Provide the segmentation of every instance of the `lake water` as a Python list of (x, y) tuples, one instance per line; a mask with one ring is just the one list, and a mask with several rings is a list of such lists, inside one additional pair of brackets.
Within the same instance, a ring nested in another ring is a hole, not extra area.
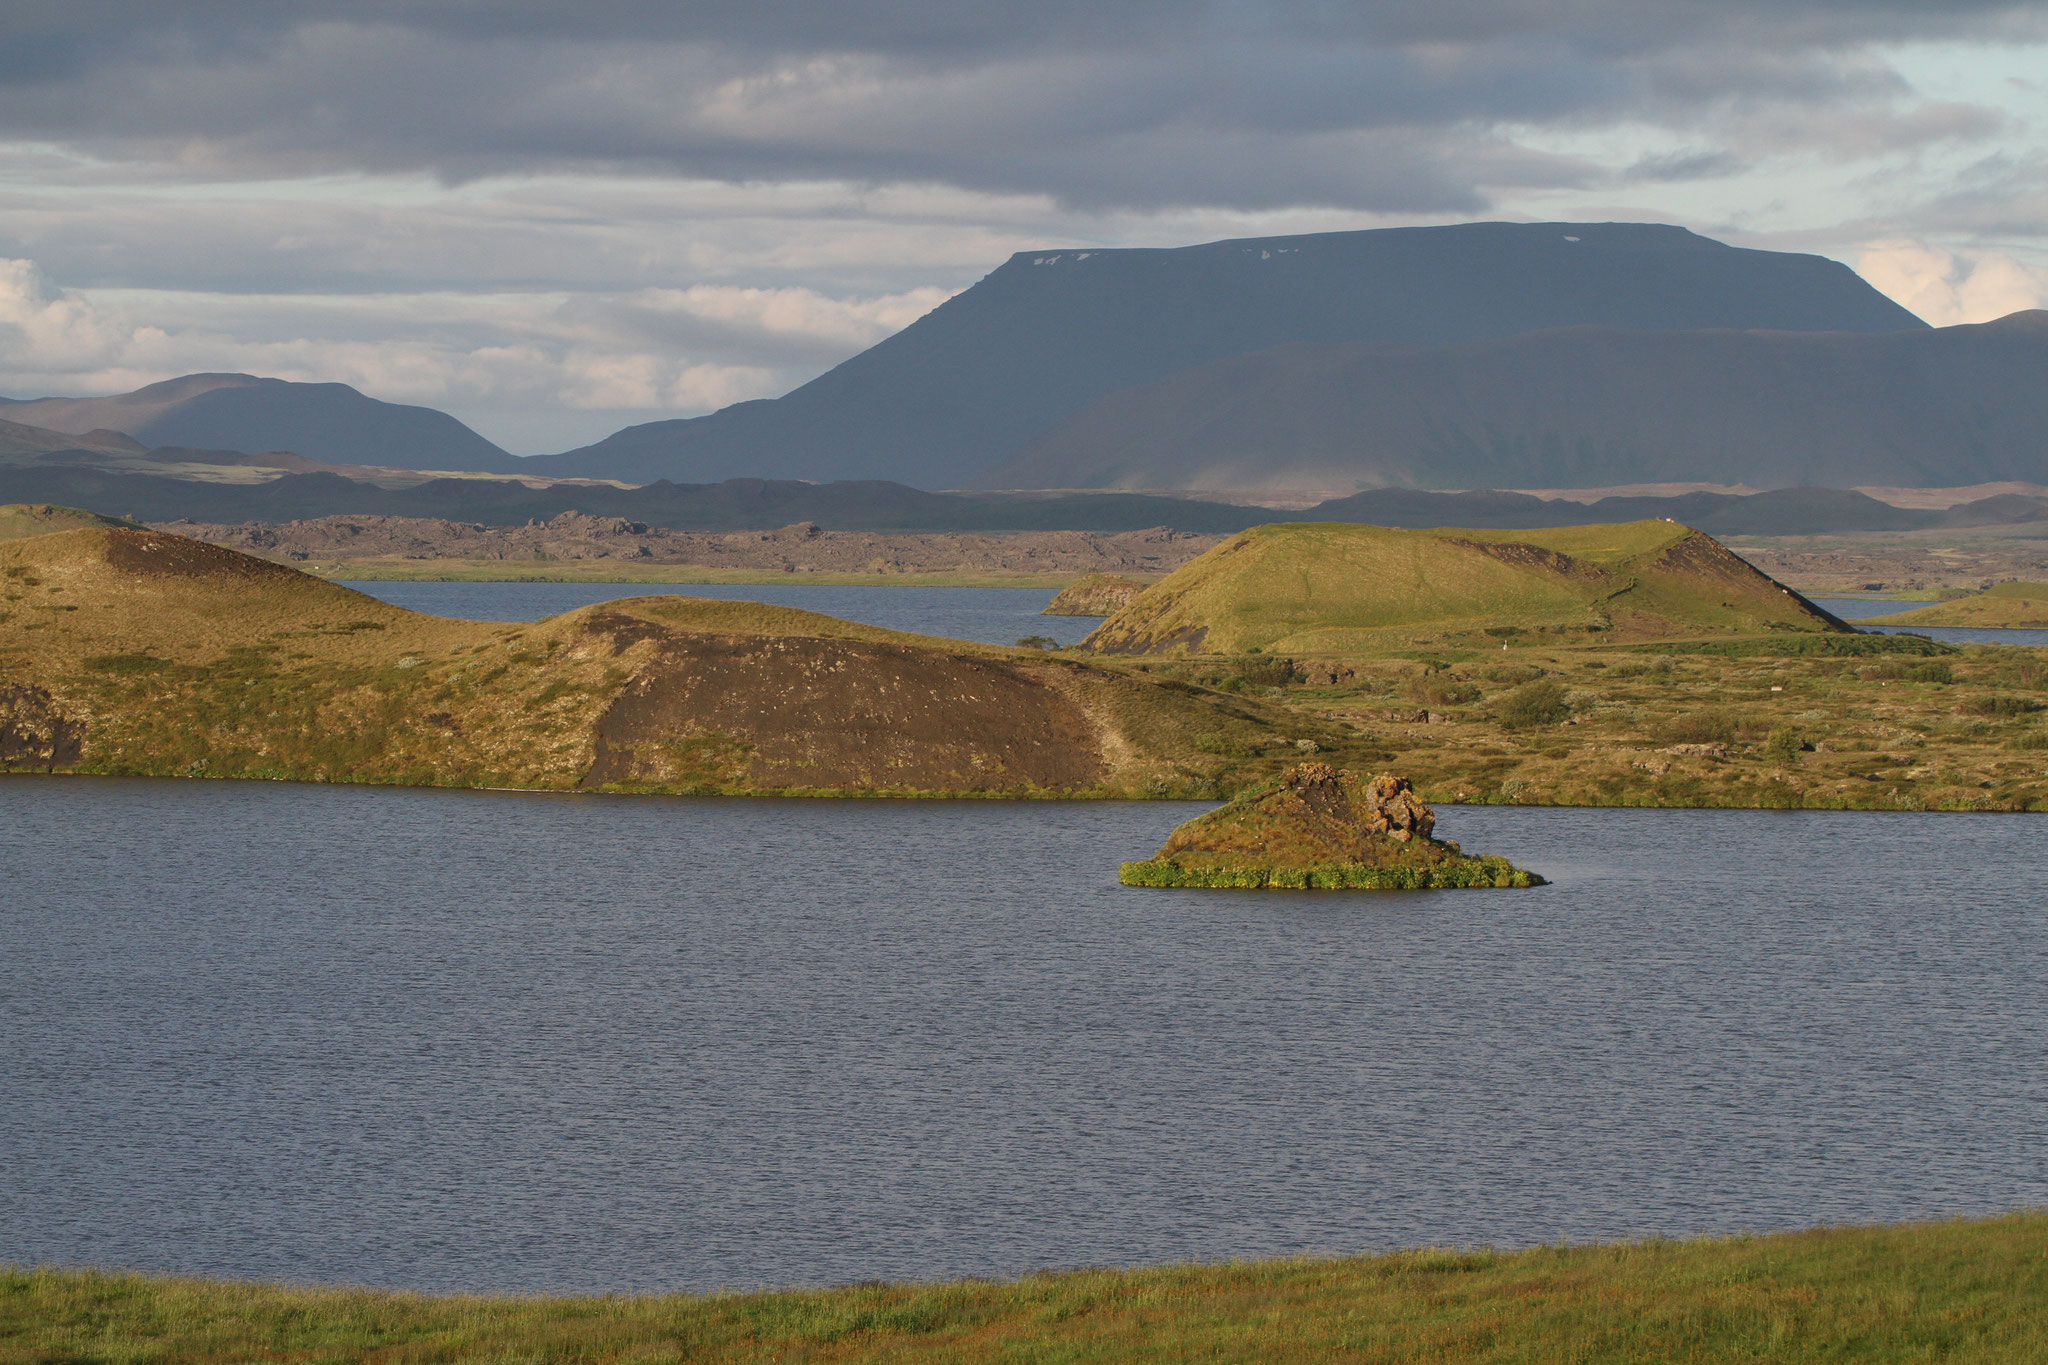
[[(1877, 625), (1858, 628), (1888, 634), (1916, 634), (1947, 643), (1999, 645), (2048, 646), (2048, 630), (1993, 628), (1891, 627)], [(1844, 620), (1892, 615), (1930, 605), (1926, 602), (1849, 598), (1810, 597), (1811, 601)]]
[[(401, 582), (351, 581), (346, 585), (413, 611), (475, 620), (530, 621), (604, 601), (646, 595), (681, 595), (770, 602), (903, 631), (1007, 645), (1029, 635), (1045, 636), (1062, 645), (1077, 644), (1100, 623), (1100, 619), (1040, 615), (1054, 594), (1047, 589), (742, 585), (604, 584), (497, 582)], [(1910, 632), (1953, 643), (2048, 645), (2048, 631), (1919, 627)], [(1815, 597), (1810, 600), (1845, 619), (1913, 609), (1925, 603)]]
[(1102, 619), (1041, 615), (1055, 592), (1041, 588), (973, 588), (776, 585), (587, 584), (506, 582), (400, 582), (350, 581), (347, 586), (411, 610), (471, 620), (532, 621), (596, 603), (635, 596), (678, 595), (774, 603), (902, 631), (1006, 645), (1030, 635), (1046, 636), (1063, 645), (1080, 642)]
[(1557, 884), (1525, 892), (1287, 894), (1126, 890), (1114, 874), (1201, 807), (1183, 804), (717, 800), (442, 792), (278, 784), (13, 777), (0, 780), (0, 1259), (428, 1289), (573, 1290), (811, 1284), (1441, 1244), (1510, 1244), (1928, 1217), (2048, 1203), (2048, 816), (1444, 808), (1441, 832), (1540, 869)]

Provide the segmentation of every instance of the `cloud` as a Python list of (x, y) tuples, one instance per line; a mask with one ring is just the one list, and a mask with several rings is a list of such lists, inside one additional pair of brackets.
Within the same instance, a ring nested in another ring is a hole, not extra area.
[(1876, 287), (1935, 326), (1983, 322), (2023, 310), (2048, 307), (2048, 271), (2033, 269), (2008, 254), (1991, 251), (1950, 251), (1918, 241), (1895, 239), (1867, 242), (1858, 255), (1858, 270)]
[(1870, 47), (1886, 38), (2048, 35), (2038, 6), (1985, 3), (1632, 3), (1627, 0), (1331, 4), (1237, 1), (1027, 5), (890, 0), (841, 5), (616, 3), (565, 9), (526, 3), (334, 3), (305, 14), (277, 5), (48, 4), (29, 2), (7, 18), (17, 78), (0, 82), (0, 134), (198, 178), (423, 171), (453, 182), (506, 174), (631, 172), (743, 182), (932, 183), (997, 194), (1036, 194), (1082, 208), (1333, 206), (1383, 212), (1470, 213), (1517, 186), (1585, 184), (1593, 168), (1505, 146), (1502, 125), (1647, 123), (1685, 130), (1722, 122), (1776, 150), (1825, 142), (1881, 147), (1986, 134), (1996, 117), (1972, 106), (1926, 107)]
[[(222, 296), (137, 292), (109, 302), (59, 288), (33, 260), (0, 260), (0, 391), (15, 396), (116, 392), (198, 370), (247, 372), (294, 380), (346, 382), (385, 400), (420, 403), (472, 415), (555, 407), (573, 412), (682, 416), (784, 391), (882, 338), (944, 301), (950, 291), (931, 287), (891, 295), (835, 297), (805, 287), (644, 289), (617, 296), (451, 295), (372, 297)], [(549, 428), (592, 440), (612, 427), (601, 419)], [(510, 438), (527, 454), (550, 446), (543, 435)]]
[(138, 335), (116, 318), (81, 297), (57, 288), (33, 260), (0, 258), (0, 354), (62, 371), (101, 367)]

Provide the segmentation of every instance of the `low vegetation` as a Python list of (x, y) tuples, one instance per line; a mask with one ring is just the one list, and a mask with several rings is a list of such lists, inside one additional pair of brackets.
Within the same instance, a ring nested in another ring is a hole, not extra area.
[(1568, 1365), (1735, 1362), (1987, 1365), (2048, 1358), (2048, 1215), (2027, 1213), (1983, 1220), (1688, 1241), (1496, 1251), (1418, 1251), (1380, 1256), (1039, 1274), (1011, 1282), (870, 1285), (792, 1292), (601, 1297), (435, 1297), (351, 1289), (305, 1289), (51, 1269), (0, 1271), (0, 1365), (195, 1365), (254, 1360), (330, 1365), (367, 1360), (400, 1364), (739, 1362), (1204, 1361)]

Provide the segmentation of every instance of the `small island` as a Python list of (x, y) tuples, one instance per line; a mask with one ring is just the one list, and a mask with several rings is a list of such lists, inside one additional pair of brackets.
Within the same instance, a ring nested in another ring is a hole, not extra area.
[(1434, 839), (1434, 814), (1414, 792), (1408, 779), (1384, 774), (1362, 784), (1351, 772), (1313, 761), (1292, 767), (1275, 782), (1177, 828), (1152, 860), (1123, 864), (1120, 881), (1132, 886), (1249, 889), (1417, 889), (1539, 886), (1544, 879), (1501, 858), (1466, 856), (1456, 843)]

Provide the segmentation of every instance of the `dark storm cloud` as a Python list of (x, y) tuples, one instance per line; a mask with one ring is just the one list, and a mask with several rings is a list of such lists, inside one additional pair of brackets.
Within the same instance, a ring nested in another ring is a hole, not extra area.
[[(995, 192), (1041, 193), (1081, 207), (1325, 205), (1408, 213), (1473, 213), (1506, 188), (1586, 184), (1596, 169), (1567, 159), (1510, 150), (1487, 130), (1501, 125), (1584, 126), (1628, 120), (1679, 125), (1732, 102), (1783, 109), (1880, 109), (1907, 96), (1900, 79), (1861, 52), (1874, 41), (1919, 37), (2013, 37), (2043, 33), (2041, 6), (1986, 3), (1642, 3), (1638, 0), (1477, 0), (1322, 3), (880, 0), (726, 3), (345, 0), (307, 7), (233, 0), (203, 6), (15, 0), (0, 19), (0, 137), (43, 141), (191, 175), (250, 176), (360, 170), (427, 171), (450, 180), (528, 170), (644, 171), (721, 179), (939, 183)], [(1864, 120), (1864, 137), (1959, 136), (1952, 125)], [(1686, 178), (1694, 169), (1678, 164), (1638, 168), (1647, 179)]]

